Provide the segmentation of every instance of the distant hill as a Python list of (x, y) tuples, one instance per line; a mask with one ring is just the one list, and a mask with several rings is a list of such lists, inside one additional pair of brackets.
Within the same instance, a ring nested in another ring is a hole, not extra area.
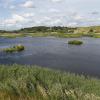
[(40, 27), (36, 27), (24, 28), (23, 29), (16, 31), (19, 32), (26, 32), (27, 34), (27, 32), (31, 33), (40, 32), (59, 32), (72, 33), (100, 33), (100, 26), (96, 26), (86, 27), (74, 27), (76, 28), (70, 27), (59, 27), (61, 26), (57, 27), (52, 27), (38, 26)]
[(39, 26), (35, 27), (25, 28), (18, 30), (14, 31), (10, 31), (0, 30), (0, 33), (9, 33), (10, 32), (21, 33), (19, 32), (24, 33), (30, 33), (43, 32), (59, 32), (64, 33), (62, 32), (67, 33), (100, 33), (100, 26), (96, 26), (84, 27), (62, 27), (58, 26), (50, 27), (42, 26)]
[(36, 27), (24, 28), (18, 31), (19, 32), (26, 32), (27, 34), (27, 32), (31, 33), (40, 32), (70, 32), (68, 31), (73, 32), (74, 32), (74, 30), (78, 29), (76, 28), (63, 27), (59, 27), (61, 26), (55, 27), (57, 26), (51, 27), (40, 26)]
[(100, 33), (100, 26), (93, 26), (89, 27), (81, 27), (77, 28), (77, 31), (80, 32), (85, 33), (83, 32), (88, 33)]

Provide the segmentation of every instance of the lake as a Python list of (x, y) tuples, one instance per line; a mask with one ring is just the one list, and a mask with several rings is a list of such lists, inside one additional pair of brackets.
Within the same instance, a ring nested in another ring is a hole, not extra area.
[[(72, 72), (80, 74), (88, 75), (98, 77), (100, 78), (100, 39), (94, 38), (72, 38), (61, 38), (43, 37), (34, 37), (36, 38), (29, 37), (25, 37), (23, 38), (17, 38), (13, 39), (7, 38), (0, 38), (0, 64), (11, 64), (18, 63), (16, 64), (37, 65), (47, 67), (59, 70), (63, 70), (65, 71)], [(13, 54), (1, 52), (4, 47), (5, 48), (15, 45), (18, 45), (16, 44), (21, 44), (25, 46), (25, 51), (17, 53), (11, 53)], [(70, 40), (76, 40), (74, 39), (81, 40), (85, 43), (83, 45), (79, 46), (72, 45), (68, 45), (67, 42)]]

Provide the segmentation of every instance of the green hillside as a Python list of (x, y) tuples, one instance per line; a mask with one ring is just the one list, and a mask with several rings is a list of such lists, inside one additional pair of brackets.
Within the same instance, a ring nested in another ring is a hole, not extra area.
[(57, 26), (53, 27), (38, 26), (36, 27), (24, 28), (19, 30), (13, 31), (0, 31), (0, 36), (5, 37), (12, 37), (10, 38), (17, 37), (29, 36), (36, 37), (41, 37), (52, 36), (57, 37), (68, 38), (73, 37), (71, 38), (78, 37), (86, 36), (91, 37), (100, 38), (100, 26), (83, 27), (74, 27), (76, 28), (70, 27), (59, 27), (61, 26), (55, 27)]
[(74, 27), (76, 28), (68, 27), (50, 27), (41, 26), (37, 27), (25, 28), (18, 31), (19, 32), (59, 32), (72, 33), (84, 33), (84, 32), (88, 33), (92, 32), (96, 33), (100, 33), (100, 26), (96, 26), (86, 27)]

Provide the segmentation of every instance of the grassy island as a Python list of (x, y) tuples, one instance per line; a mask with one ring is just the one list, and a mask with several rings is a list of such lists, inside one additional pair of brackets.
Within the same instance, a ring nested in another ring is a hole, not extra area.
[(10, 53), (15, 52), (19, 52), (24, 50), (25, 48), (23, 45), (19, 44), (20, 45), (16, 45), (12, 47), (4, 49), (3, 51), (6, 52)]
[(84, 77), (83, 75), (79, 76), (77, 75), (64, 72), (56, 71), (50, 69), (42, 68), (37, 66), (13, 65), (8, 65), (10, 66), (4, 65), (0, 65), (0, 100), (100, 100), (100, 81), (99, 79), (95, 79), (88, 77)]
[(82, 41), (76, 40), (75, 40), (68, 41), (68, 44), (75, 45), (82, 45), (84, 43)]

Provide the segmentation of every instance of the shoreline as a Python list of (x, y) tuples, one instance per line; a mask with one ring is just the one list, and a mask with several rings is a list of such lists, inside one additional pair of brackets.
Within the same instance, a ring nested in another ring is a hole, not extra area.
[(95, 34), (95, 32), (93, 35), (89, 34), (91, 35), (86, 34), (86, 35), (78, 33), (53, 33), (53, 35), (51, 31), (51, 33), (44, 33), (41, 32), (37, 33), (0, 33), (0, 37), (8, 38), (12, 38), (23, 37), (44, 37), (57, 38), (55, 37), (60, 38), (79, 38), (84, 37), (88, 37), (92, 38), (90, 37), (95, 38), (100, 38), (100, 34), (98, 33)]

